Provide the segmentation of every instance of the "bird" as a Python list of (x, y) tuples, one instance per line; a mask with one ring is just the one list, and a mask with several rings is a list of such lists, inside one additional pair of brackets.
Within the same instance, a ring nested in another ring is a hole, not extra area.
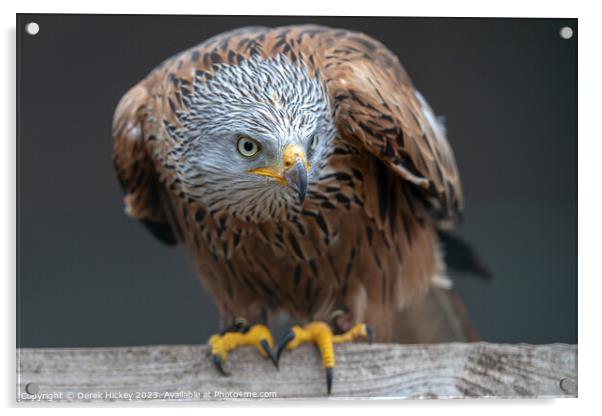
[[(461, 219), (464, 203), (460, 177), (445, 127), (415, 86), (396, 55), (376, 39), (357, 31), (314, 25), (295, 25), (280, 27), (245, 27), (221, 33), (162, 62), (120, 99), (113, 117), (113, 162), (124, 196), (125, 212), (166, 244), (184, 244), (193, 258), (201, 281), (218, 308), (221, 331), (208, 340), (215, 369), (224, 374), (229, 352), (249, 345), (277, 366), (282, 354), (289, 354), (302, 343), (314, 343), (321, 353), (328, 394), (332, 391), (335, 364), (334, 343), (394, 340), (394, 316), (422, 299), (433, 287), (449, 283), (438, 231), (453, 229)], [(269, 327), (269, 319), (282, 312), (296, 323), (276, 345)]]

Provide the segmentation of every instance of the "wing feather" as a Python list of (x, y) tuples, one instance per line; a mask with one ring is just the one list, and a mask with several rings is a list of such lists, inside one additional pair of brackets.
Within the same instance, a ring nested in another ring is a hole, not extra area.
[[(359, 141), (364, 148), (382, 161), (391, 171), (419, 188), (436, 216), (441, 220), (455, 220), (463, 211), (463, 198), (460, 180), (453, 153), (445, 134), (445, 130), (422, 95), (417, 91), (396, 57), (382, 44), (363, 34), (347, 32), (342, 36), (321, 41), (323, 46), (319, 70), (326, 79), (326, 85), (336, 113), (338, 129), (349, 140)], [(320, 35), (324, 37), (333, 36), (333, 31)]]
[(166, 195), (163, 191), (153, 168), (153, 163), (149, 157), (144, 139), (143, 126), (144, 111), (149, 97), (148, 89), (142, 84), (138, 84), (125, 94), (116, 108), (113, 121), (113, 159), (115, 168), (124, 196), (125, 211), (132, 218), (139, 220), (159, 239), (167, 244), (175, 244), (177, 239), (169, 222), (165, 208), (168, 204)]

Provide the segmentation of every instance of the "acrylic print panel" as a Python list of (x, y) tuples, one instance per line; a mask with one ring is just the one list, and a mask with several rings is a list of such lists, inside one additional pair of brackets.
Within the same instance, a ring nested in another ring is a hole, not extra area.
[(354, 397), (572, 397), (577, 395), (576, 263), (577, 25), (576, 19), (515, 19), (62, 15), (17, 15), (18, 88), (18, 401), (192, 400)]

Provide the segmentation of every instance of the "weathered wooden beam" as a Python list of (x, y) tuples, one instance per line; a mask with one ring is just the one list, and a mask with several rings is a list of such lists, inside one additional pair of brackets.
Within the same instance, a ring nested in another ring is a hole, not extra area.
[[(325, 377), (317, 350), (309, 344), (291, 352), (284, 351), (278, 371), (269, 361), (264, 361), (254, 349), (246, 347), (233, 352), (225, 365), (231, 376), (221, 376), (212, 365), (206, 346), (162, 346), (68, 349), (20, 349), (17, 353), (18, 376), (17, 399), (21, 401), (53, 399), (71, 401), (128, 400), (212, 400), (235, 398), (264, 398), (268, 391), (270, 398), (326, 398)], [(493, 344), (480, 342), (418, 345), (378, 344), (373, 345), (359, 344), (337, 345), (332, 397), (389, 398), (509, 397), (577, 397), (577, 346), (562, 344), (540, 345), (514, 344)]]

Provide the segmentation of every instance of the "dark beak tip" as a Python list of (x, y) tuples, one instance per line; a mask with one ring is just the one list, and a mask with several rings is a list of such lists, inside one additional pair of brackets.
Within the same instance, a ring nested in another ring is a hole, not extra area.
[(304, 164), (301, 160), (298, 160), (293, 167), (291, 167), (287, 173), (286, 178), (288, 182), (292, 189), (296, 192), (299, 199), (299, 203), (302, 204), (305, 199), (307, 191), (307, 172), (306, 168)]

